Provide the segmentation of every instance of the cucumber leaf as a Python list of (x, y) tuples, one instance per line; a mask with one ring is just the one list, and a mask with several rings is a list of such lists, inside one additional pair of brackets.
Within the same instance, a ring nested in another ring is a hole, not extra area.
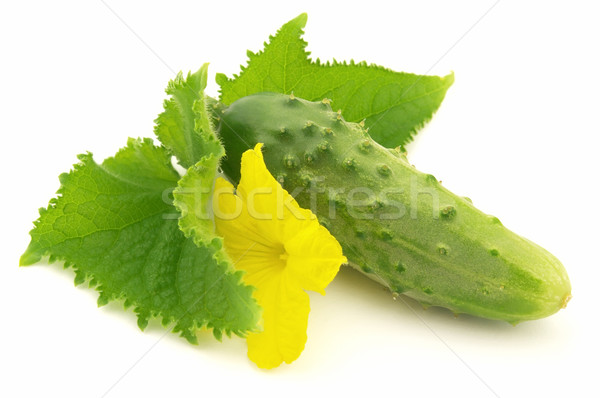
[(189, 168), (187, 172), (178, 183), (178, 187), (173, 191), (174, 204), (181, 213), (179, 224), (181, 231), (188, 237), (192, 238), (199, 245), (207, 245), (216, 240), (223, 240), (216, 235), (214, 223), (211, 217), (211, 212), (209, 208), (212, 191), (217, 171), (219, 159), (212, 154), (210, 156), (204, 157), (195, 165)]
[(101, 164), (97, 164), (89, 153), (79, 156), (80, 161), (71, 172), (60, 176), (61, 185), (57, 198), (51, 200), (48, 209), (40, 209), (40, 217), (30, 233), (32, 240), (21, 260), (21, 265), (30, 265), (49, 255), (51, 260), (63, 260), (66, 266), (72, 266), (76, 274), (75, 283), (79, 284), (87, 281), (99, 291), (99, 306), (118, 299), (124, 300), (126, 307), (133, 306), (138, 318), (138, 325), (143, 329), (151, 317), (161, 317), (163, 325), (174, 324), (173, 330), (192, 343), (196, 342), (195, 330), (204, 326), (212, 329), (216, 337), (220, 338), (222, 333), (242, 335), (255, 328), (259, 315), (259, 308), (252, 296), (253, 289), (241, 283), (241, 273), (233, 270), (231, 263), (223, 258), (220, 240), (215, 240), (203, 246), (186, 238), (179, 228), (177, 221), (179, 215), (168, 198), (180, 177), (171, 165), (169, 153), (162, 147), (154, 146), (151, 139), (137, 140), (129, 139), (127, 146)]
[(310, 53), (305, 50), (307, 44), (302, 37), (307, 18), (307, 14), (302, 14), (281, 27), (276, 36), (271, 36), (263, 51), (258, 53), (248, 52), (248, 65), (242, 68), (241, 73), (230, 79), (223, 74), (217, 74), (217, 82), (221, 87), (220, 101), (228, 105), (240, 98), (255, 93), (269, 91), (295, 95), (308, 100), (315, 101), (327, 98), (332, 100), (332, 109), (341, 110), (346, 121), (357, 122), (364, 120), (373, 139), (387, 147), (395, 147), (408, 143), (416, 132), (428, 121), (439, 107), (454, 79), (453, 73), (443, 77), (419, 75), (395, 72), (379, 66), (352, 62), (321, 63), (318, 59), (314, 61), (309, 58)]
[(198, 71), (193, 74), (189, 73), (185, 80), (181, 71), (174, 80), (170, 81), (165, 92), (170, 95), (169, 99), (164, 101), (164, 110), (155, 121), (155, 133), (161, 142), (178, 160), (179, 164), (185, 168), (191, 167), (204, 156), (212, 153), (219, 157), (224, 155), (224, 150), (214, 133), (206, 108), (207, 99), (204, 93), (206, 87), (208, 64), (204, 64)]
[(210, 245), (215, 239), (222, 243), (222, 239), (215, 234), (213, 221), (210, 216), (209, 204), (220, 160), (225, 154), (225, 150), (218, 138), (213, 125), (214, 107), (218, 106), (217, 102), (203, 93), (207, 82), (207, 63), (200, 70), (184, 79), (180, 72), (175, 80), (170, 82), (166, 91), (172, 96), (165, 103), (165, 110), (156, 120), (155, 132), (164, 145), (171, 148), (170, 152), (178, 158), (180, 164), (188, 167), (187, 173), (182, 177), (173, 193), (174, 204), (181, 213), (179, 225), (185, 236), (194, 239), (199, 246)]

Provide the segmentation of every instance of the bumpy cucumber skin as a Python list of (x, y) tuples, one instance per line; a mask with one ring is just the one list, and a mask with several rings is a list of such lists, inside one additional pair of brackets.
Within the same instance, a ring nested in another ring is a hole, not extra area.
[[(545, 317), (563, 308), (570, 297), (571, 286), (566, 272), (559, 260), (539, 246), (505, 228), (498, 219), (476, 209), (469, 200), (455, 195), (443, 187), (434, 176), (418, 172), (398, 151), (384, 148), (372, 140), (360, 124), (346, 122), (339, 113), (333, 112), (327, 101), (311, 102), (283, 94), (261, 93), (242, 98), (219, 112), (218, 132), (226, 148), (227, 156), (222, 164), (223, 171), (236, 183), (239, 179), (241, 154), (259, 142), (264, 143), (263, 153), (267, 167), (286, 189), (295, 196), (300, 205), (314, 211), (323, 225), (337, 238), (352, 266), (388, 287), (393, 294), (405, 294), (425, 304), (446, 307), (456, 313), (466, 313), (486, 318), (505, 320), (512, 323)], [(354, 196), (347, 194), (358, 188)]]

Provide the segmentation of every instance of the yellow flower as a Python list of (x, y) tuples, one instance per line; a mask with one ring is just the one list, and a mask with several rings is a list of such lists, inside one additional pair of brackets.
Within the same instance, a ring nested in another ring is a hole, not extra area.
[(279, 366), (283, 362), (290, 363), (299, 357), (307, 340), (306, 330), (310, 308), (308, 295), (304, 290), (312, 290), (324, 294), (324, 288), (333, 280), (341, 265), (347, 261), (338, 242), (317, 220), (315, 215), (309, 210), (300, 208), (296, 201), (280, 186), (266, 168), (261, 151), (262, 144), (257, 144), (254, 150), (248, 150), (243, 154), (241, 166), (241, 179), (236, 192), (230, 183), (221, 178), (217, 178), (213, 200), (213, 207), (217, 232), (224, 238), (224, 246), (237, 268), (245, 271), (244, 281), (256, 288), (254, 296), (263, 309), (262, 320), (262, 332), (252, 333), (247, 337), (248, 357), (261, 368), (271, 368)]

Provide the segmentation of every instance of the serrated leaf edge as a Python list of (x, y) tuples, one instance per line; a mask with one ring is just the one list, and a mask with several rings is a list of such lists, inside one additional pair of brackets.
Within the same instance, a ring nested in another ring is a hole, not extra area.
[[(200, 322), (194, 321), (191, 327), (180, 327), (178, 319), (163, 315), (161, 311), (152, 311), (141, 306), (123, 292), (119, 295), (106, 293), (103, 284), (98, 281), (92, 273), (86, 273), (74, 263), (61, 256), (51, 255), (48, 250), (35, 250), (30, 244), (21, 258), (20, 266), (32, 265), (41, 261), (43, 257), (48, 257), (48, 264), (62, 261), (65, 269), (72, 268), (75, 274), (74, 283), (77, 286), (87, 282), (88, 286), (99, 293), (97, 305), (101, 307), (113, 301), (123, 301), (123, 308), (126, 310), (132, 307), (137, 317), (137, 325), (143, 332), (151, 318), (159, 319), (163, 327), (172, 326), (171, 333), (177, 333), (191, 344), (198, 344), (196, 332), (203, 328), (212, 329), (213, 335), (220, 341), (224, 332), (229, 338), (233, 334), (243, 338), (255, 329), (243, 330), (235, 328), (218, 328), (210, 321)], [(64, 190), (64, 186), (69, 182), (73, 175), (91, 162), (99, 166), (95, 161), (91, 152), (76, 155), (79, 162), (74, 164), (71, 171), (60, 174), (59, 179), (61, 184), (54, 197), (50, 199), (47, 207), (39, 209), (40, 218), (36, 219), (32, 231), (40, 224), (43, 213), (55, 207)], [(252, 290), (254, 287), (244, 284), (242, 280), (243, 271), (235, 270), (230, 262), (224, 256), (222, 252), (222, 240), (216, 239), (208, 245), (200, 245), (194, 242), (198, 247), (205, 247), (211, 251), (213, 259), (227, 270), (238, 285), (249, 286)], [(125, 147), (120, 148), (113, 157), (117, 157), (119, 153), (145, 144), (149, 144), (155, 147), (153, 139), (149, 138), (129, 138)], [(256, 314), (257, 322), (260, 317), (260, 313)]]

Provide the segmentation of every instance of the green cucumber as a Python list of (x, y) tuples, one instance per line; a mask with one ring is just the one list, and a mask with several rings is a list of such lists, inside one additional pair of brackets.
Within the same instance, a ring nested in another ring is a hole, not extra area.
[(320, 221), (338, 239), (351, 265), (361, 272), (387, 286), (393, 294), (405, 294), (425, 304), (445, 307), (456, 313), (466, 313), (486, 318), (504, 320), (514, 323), (548, 316), (565, 307), (571, 292), (570, 282), (562, 263), (543, 248), (505, 228), (499, 220), (476, 209), (468, 199), (455, 195), (443, 187), (434, 176), (417, 171), (399, 151), (385, 148), (373, 141), (361, 124), (346, 122), (339, 113), (333, 112), (327, 100), (311, 102), (293, 96), (271, 93), (260, 93), (239, 99), (228, 107), (218, 109), (217, 130), (226, 148), (227, 156), (221, 165), (224, 173), (234, 182), (239, 181), (241, 154), (259, 142), (264, 143), (264, 159), (269, 170), (303, 207), (313, 209)]

